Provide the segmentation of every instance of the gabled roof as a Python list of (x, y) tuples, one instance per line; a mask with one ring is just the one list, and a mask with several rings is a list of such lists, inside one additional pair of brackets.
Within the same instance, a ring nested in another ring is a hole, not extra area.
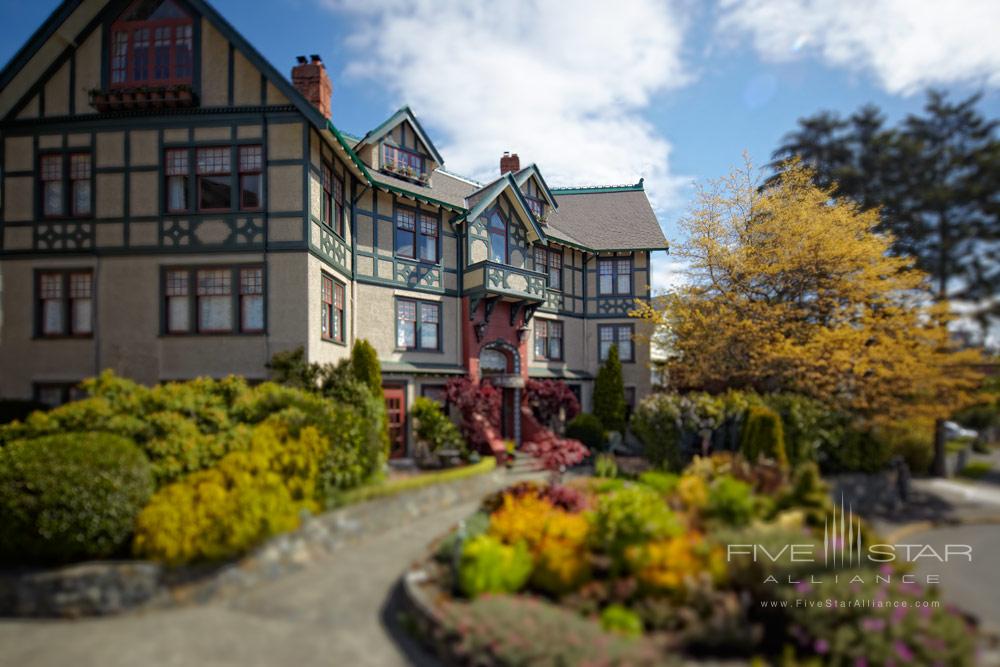
[(445, 162), (411, 110), (408, 106), (404, 106), (374, 129), (370, 131), (358, 141), (356, 147), (374, 144), (402, 122), (407, 121), (414, 130), (419, 139), (436, 162), (440, 165)]
[(554, 208), (558, 208), (558, 204), (553, 195), (539, 169), (534, 162), (526, 167), (516, 172), (514, 176), (517, 186), (522, 187), (533, 176), (540, 186), (548, 204)]
[(517, 209), (527, 224), (529, 231), (534, 233), (535, 239), (543, 243), (547, 243), (546, 236), (523, 196), (517, 183), (512, 174), (508, 172), (491, 183), (477, 190), (467, 197), (470, 207), (466, 214), (461, 217), (467, 220), (476, 220), (495, 201), (505, 192), (510, 192), (511, 199), (517, 203)]
[(557, 188), (552, 191), (560, 203), (559, 211), (552, 211), (547, 220), (547, 232), (552, 239), (593, 250), (668, 250), (669, 246), (644, 190), (641, 179), (637, 184), (622, 186), (597, 186), (577, 188)]

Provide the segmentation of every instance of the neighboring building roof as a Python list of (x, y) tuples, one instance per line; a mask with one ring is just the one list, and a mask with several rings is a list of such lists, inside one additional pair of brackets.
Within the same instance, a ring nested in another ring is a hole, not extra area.
[(571, 244), (594, 250), (668, 250), (668, 244), (640, 181), (634, 186), (602, 186), (578, 188), (557, 188), (552, 190), (560, 205), (558, 209), (550, 213), (546, 222), (548, 235), (556, 240), (564, 238)]

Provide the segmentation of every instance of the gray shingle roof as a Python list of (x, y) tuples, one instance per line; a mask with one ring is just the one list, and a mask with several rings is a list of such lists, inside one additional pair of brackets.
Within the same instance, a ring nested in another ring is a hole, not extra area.
[(553, 237), (564, 237), (568, 241), (594, 250), (667, 249), (668, 245), (644, 190), (632, 186), (624, 188), (584, 188), (577, 191), (569, 189), (554, 189), (553, 193), (558, 201), (560, 208), (548, 214), (546, 233)]

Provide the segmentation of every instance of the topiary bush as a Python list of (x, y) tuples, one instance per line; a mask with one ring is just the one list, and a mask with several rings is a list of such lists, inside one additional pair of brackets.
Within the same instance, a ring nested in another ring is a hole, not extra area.
[(513, 545), (504, 544), (494, 536), (483, 534), (467, 540), (463, 546), (457, 573), (459, 590), (467, 597), (474, 598), (484, 593), (513, 593), (523, 588), (531, 574), (533, 563), (527, 546), (523, 541)]
[(135, 518), (153, 491), (153, 480), (149, 462), (134, 442), (122, 437), (105, 433), (64, 433), (28, 440), (12, 441), (0, 449), (0, 560), (19, 563), (62, 562), (92, 558), (104, 558), (117, 554), (132, 534)]
[(612, 604), (605, 608), (600, 615), (600, 621), (602, 629), (622, 635), (633, 637), (641, 636), (643, 632), (643, 621), (637, 613), (620, 604)]
[(357, 339), (352, 347), (350, 363), (354, 377), (367, 386), (372, 395), (381, 400), (383, 396), (381, 367), (376, 350), (366, 339)]
[(253, 428), (249, 451), (230, 453), (211, 469), (192, 474), (159, 490), (138, 516), (133, 547), (136, 555), (175, 565), (203, 561), (214, 561), (238, 556), (270, 536), (295, 529), (299, 524), (301, 511), (317, 509), (317, 487), (327, 444), (315, 427), (306, 426), (293, 433), (279, 415)]
[(606, 440), (604, 430), (600, 419), (589, 413), (580, 413), (569, 421), (566, 427), (565, 434), (567, 438), (578, 440), (591, 451), (601, 451), (604, 447)]
[(748, 410), (741, 437), (741, 452), (746, 459), (752, 462), (756, 461), (761, 457), (772, 459), (783, 465), (787, 464), (782, 423), (778, 413), (764, 406), (754, 406)]
[(608, 357), (601, 365), (595, 380), (592, 399), (593, 407), (593, 413), (601, 422), (606, 431), (615, 431), (624, 433), (626, 425), (626, 407), (621, 365), (617, 345), (611, 344)]

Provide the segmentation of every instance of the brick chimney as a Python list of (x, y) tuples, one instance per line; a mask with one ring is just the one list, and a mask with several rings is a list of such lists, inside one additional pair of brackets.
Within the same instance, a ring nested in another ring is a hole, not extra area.
[(331, 117), (331, 106), (332, 84), (328, 76), (323, 63), (319, 55), (312, 54), (308, 62), (305, 56), (297, 56), (297, 65), (292, 68), (292, 82), (296, 89), (328, 119)]
[(512, 154), (506, 151), (505, 151), (500, 160), (500, 173), (502, 175), (508, 172), (515, 172), (520, 170), (520, 164), (518, 155), (516, 153)]

